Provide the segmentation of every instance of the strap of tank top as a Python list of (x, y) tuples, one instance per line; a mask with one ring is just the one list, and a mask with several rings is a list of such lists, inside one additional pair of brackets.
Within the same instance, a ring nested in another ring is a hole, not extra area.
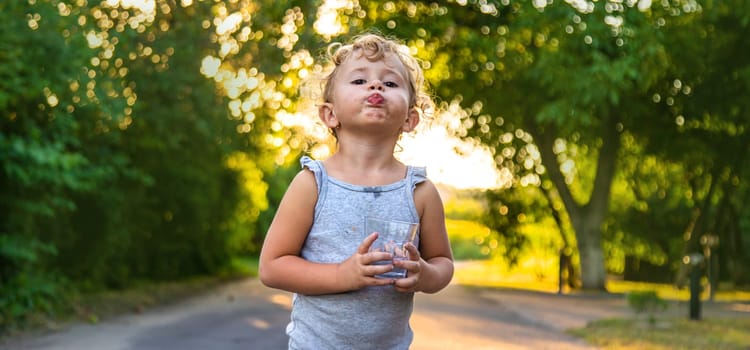
[(407, 172), (411, 191), (413, 192), (417, 184), (418, 184), (427, 180), (426, 171), (426, 167), (421, 167), (409, 166)]
[(307, 168), (314, 173), (318, 191), (318, 198), (317, 198), (315, 211), (316, 215), (320, 212), (320, 207), (322, 206), (323, 200), (326, 196), (328, 188), (326, 178), (327, 180), (327, 174), (323, 165), (320, 160), (314, 160), (308, 156), (303, 156), (300, 160), (301, 168)]

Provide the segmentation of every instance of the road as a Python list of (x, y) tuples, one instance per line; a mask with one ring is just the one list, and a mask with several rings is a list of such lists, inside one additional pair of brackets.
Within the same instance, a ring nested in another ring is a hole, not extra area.
[[(154, 350), (175, 349), (186, 350), (209, 349), (225, 350), (270, 349), (286, 349), (287, 339), (284, 330), (289, 318), (291, 294), (266, 288), (255, 279), (248, 279), (223, 286), (210, 293), (165, 306), (151, 308), (141, 313), (124, 315), (93, 324), (74, 324), (58, 330), (41, 334), (29, 334), (7, 340), (0, 348), (11, 350), (79, 350), (86, 349), (109, 350)], [(411, 323), (415, 333), (412, 350), (453, 349), (466, 348), (475, 349), (594, 349), (565, 334), (560, 327), (551, 326), (519, 311), (519, 305), (511, 303), (519, 297), (508, 294), (508, 302), (504, 302), (505, 296), (453, 285), (434, 295), (417, 294)]]
[[(291, 294), (265, 287), (257, 279), (247, 279), (222, 286), (208, 293), (171, 304), (113, 318), (94, 324), (72, 324), (54, 331), (17, 336), (0, 343), (1, 350), (165, 350), (176, 349), (185, 350), (210, 349), (214, 350), (286, 349), (287, 339), (284, 331), (289, 319)], [(566, 329), (583, 327), (593, 319), (635, 317), (622, 296), (610, 295), (562, 295), (516, 290), (478, 289), (452, 284), (437, 294), (417, 294), (411, 324), (416, 336), (410, 350), (470, 349), (474, 350), (491, 349), (523, 350), (527, 349), (590, 350), (595, 348), (565, 333)], [(703, 317), (750, 317), (750, 303), (704, 303)], [(687, 315), (687, 304), (675, 301), (668, 311), (673, 316)]]

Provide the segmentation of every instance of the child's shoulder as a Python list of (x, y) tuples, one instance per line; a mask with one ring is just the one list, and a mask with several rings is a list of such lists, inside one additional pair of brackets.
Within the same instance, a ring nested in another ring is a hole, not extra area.
[(430, 179), (425, 177), (423, 181), (416, 183), (414, 191), (415, 200), (440, 200), (440, 193), (438, 187)]
[(304, 167), (300, 169), (294, 177), (289, 185), (288, 191), (292, 191), (299, 192), (297, 191), (307, 192), (312, 191), (317, 192), (317, 182), (315, 174), (313, 170), (308, 167)]

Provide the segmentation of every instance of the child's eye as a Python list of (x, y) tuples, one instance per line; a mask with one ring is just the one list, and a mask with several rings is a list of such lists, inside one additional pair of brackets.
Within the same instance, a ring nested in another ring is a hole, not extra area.
[(361, 85), (366, 83), (366, 80), (364, 79), (356, 79), (352, 81), (351, 80), (351, 84), (357, 85)]
[(394, 82), (390, 81), (388, 81), (383, 84), (388, 87), (394, 88), (398, 87), (398, 84)]

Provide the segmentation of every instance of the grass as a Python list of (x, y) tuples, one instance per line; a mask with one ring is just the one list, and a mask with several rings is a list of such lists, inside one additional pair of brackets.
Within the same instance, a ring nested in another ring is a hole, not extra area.
[(499, 260), (471, 261), (461, 261), (457, 262), (457, 268), (454, 275), (454, 279), (457, 283), (470, 286), (496, 288), (513, 288), (545, 292), (557, 292), (557, 281), (545, 275), (541, 275), (536, 272), (537, 268), (532, 266), (534, 261), (540, 263), (539, 259), (535, 259), (521, 264), (518, 268), (510, 269)]
[[(716, 318), (691, 321), (687, 317), (659, 316), (654, 323), (645, 322), (643, 318), (637, 317), (625, 319), (606, 319), (593, 322), (583, 328), (572, 330), (569, 332), (604, 350), (683, 349), (727, 349), (750, 350), (750, 318)], [(460, 284), (480, 287), (511, 288), (553, 293), (557, 291), (556, 264), (553, 258), (548, 259), (538, 257), (527, 260), (516, 268), (510, 269), (500, 260), (469, 261), (459, 262), (453, 279)], [(689, 300), (689, 291), (678, 289), (671, 285), (610, 280), (606, 285), (610, 293), (625, 295), (630, 292), (654, 291), (660, 298), (667, 300)], [(716, 293), (716, 301), (750, 301), (750, 292), (738, 290), (729, 291), (721, 290)], [(704, 294), (703, 301), (708, 298)]]
[[(457, 270), (454, 278), (458, 283), (472, 286), (498, 288), (514, 288), (544, 292), (557, 292), (558, 288), (557, 275), (557, 258), (531, 257), (522, 262), (516, 267), (511, 269), (500, 260), (481, 260), (458, 262), (461, 268)], [(612, 279), (606, 282), (608, 292), (614, 294), (625, 294), (636, 291), (655, 291), (659, 297), (666, 300), (683, 301), (689, 300), (690, 294), (687, 288), (680, 289), (670, 284), (625, 281), (616, 279)], [(743, 301), (750, 301), (750, 290), (717, 290), (714, 301), (720, 302)], [(708, 300), (708, 291), (703, 291), (702, 300)]]
[(620, 350), (650, 349), (654, 350), (679, 349), (730, 349), (745, 350), (750, 349), (750, 318), (744, 319), (714, 319), (698, 321), (692, 321), (685, 318), (661, 320), (658, 326), (649, 327), (644, 325), (641, 320), (631, 319), (614, 319), (595, 321), (584, 328), (573, 330), (569, 332), (584, 339), (588, 342), (603, 349)]
[[(662, 284), (639, 282), (616, 280), (610, 280), (607, 284), (607, 288), (610, 293), (621, 294), (633, 291), (655, 291), (660, 298), (671, 300), (687, 301), (690, 297), (690, 293), (688, 288), (684, 288), (680, 289), (670, 284)], [(715, 301), (721, 302), (742, 301), (750, 301), (750, 291), (746, 290), (718, 290), (715, 295)], [(702, 300), (708, 300), (708, 290), (705, 290), (701, 296)]]

